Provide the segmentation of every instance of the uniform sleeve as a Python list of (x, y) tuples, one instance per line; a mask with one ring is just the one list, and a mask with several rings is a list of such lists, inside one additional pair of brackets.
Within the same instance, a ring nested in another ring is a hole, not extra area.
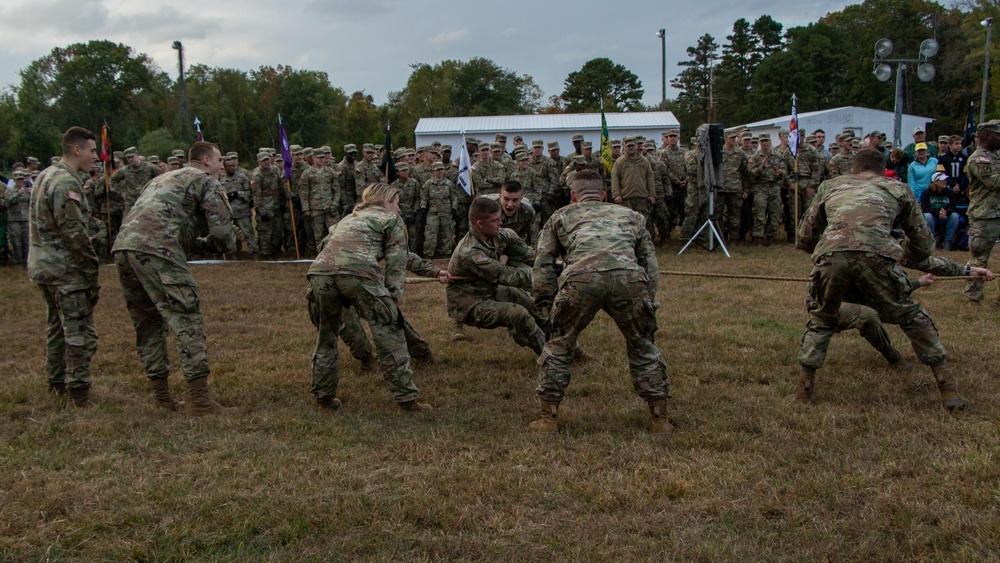
[[(255, 174), (250, 177), (250, 190), (252, 199), (259, 204), (263, 201), (261, 194), (262, 187), (261, 183), (263, 178), (259, 174)], [(260, 215), (260, 210), (258, 210), (258, 215)]]
[(922, 262), (931, 256), (934, 246), (934, 239), (928, 227), (920, 207), (911, 193), (907, 190), (902, 198), (898, 217), (899, 225), (909, 239), (908, 250), (911, 261), (915, 263)]
[(90, 284), (96, 284), (98, 280), (99, 259), (86, 230), (86, 216), (82, 209), (83, 203), (82, 189), (67, 183), (58, 186), (51, 191), (49, 204), (53, 214), (54, 221), (59, 233), (61, 241), (67, 250), (73, 257), (81, 272)]
[(975, 158), (969, 160), (966, 166), (967, 173), (970, 178), (976, 177), (985, 186), (993, 190), (1000, 190), (1000, 170), (994, 169), (993, 164), (989, 158), (980, 155)]
[(824, 203), (826, 194), (825, 183), (819, 187), (819, 189), (810, 206), (804, 213), (800, 223), (796, 248), (809, 253), (813, 252), (826, 226), (826, 219)]
[(646, 197), (655, 197), (656, 192), (655, 191), (656, 182), (651, 163), (647, 159), (643, 158), (644, 168), (645, 166), (646, 184)]
[(218, 181), (206, 175), (196, 180), (202, 182), (202, 197), (200, 206), (208, 227), (209, 237), (216, 250), (221, 253), (235, 252), (237, 248), (237, 242), (233, 226), (231, 208)]
[(533, 248), (524, 241), (517, 233), (510, 229), (503, 229), (499, 235), (505, 238), (505, 246), (504, 253), (508, 258), (508, 264), (518, 264), (530, 265), (534, 262), (535, 254)]
[[(941, 276), (962, 276), (965, 272), (965, 266), (948, 259), (936, 256), (930, 256), (920, 262), (916, 263), (907, 262), (906, 267), (923, 272)], [(907, 257), (909, 260), (909, 246), (907, 249)]]
[(611, 178), (611, 194), (613, 199), (621, 196), (621, 171), (620, 160), (616, 160), (612, 167)]
[(411, 272), (419, 276), (431, 278), (437, 277), (442, 270), (436, 266), (431, 262), (423, 259), (411, 252), (407, 256), (406, 269)]
[(559, 227), (559, 220), (550, 220), (539, 233), (538, 248), (532, 271), (532, 288), (536, 308), (543, 309), (550, 308), (558, 289), (558, 277), (554, 268), (556, 259), (565, 254), (555, 232)]
[(473, 254), (463, 257), (464, 270), (471, 273), (476, 277), (494, 284), (503, 285), (524, 289), (528, 289), (532, 286), (531, 269), (506, 265), (483, 254)]
[(636, 261), (645, 271), (648, 277), (647, 288), (651, 300), (655, 301), (658, 288), (659, 273), (658, 266), (658, 262), (651, 236), (648, 231), (641, 222), (637, 228), (638, 235), (635, 248)]
[(386, 235), (383, 242), (383, 252), (385, 268), (385, 286), (392, 298), (397, 299), (402, 296), (405, 277), (409, 256), (405, 231), (401, 217), (396, 215), (387, 226)]

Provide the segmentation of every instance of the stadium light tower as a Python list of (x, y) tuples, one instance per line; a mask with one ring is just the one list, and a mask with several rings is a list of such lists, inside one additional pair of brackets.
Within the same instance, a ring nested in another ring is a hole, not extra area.
[(189, 124), (188, 113), (188, 103), (186, 95), (186, 86), (184, 74), (184, 49), (181, 41), (174, 41), (171, 48), (178, 51), (178, 66), (179, 76), (178, 83), (179, 105), (179, 120), (181, 128), (181, 133), (184, 138), (188, 139)]
[(894, 45), (890, 39), (882, 38), (877, 41), (874, 48), (875, 54), (873, 61), (873, 72), (877, 79), (884, 82), (889, 80), (893, 74), (891, 64), (896, 64), (895, 107), (894, 118), (893, 145), (897, 147), (901, 146), (901, 124), (903, 97), (903, 73), (908, 64), (916, 65), (916, 72), (919, 79), (925, 82), (932, 80), (936, 74), (936, 68), (927, 60), (937, 54), (939, 46), (938, 42), (931, 38), (925, 39), (919, 46), (919, 59), (891, 59), (887, 57), (892, 53)]
[(991, 36), (993, 17), (988, 17), (980, 23), (987, 28), (986, 48), (985, 53), (985, 59), (983, 71), (983, 79), (981, 103), (980, 116), (980, 123), (985, 122), (985, 114), (987, 99), (987, 93), (990, 62)]

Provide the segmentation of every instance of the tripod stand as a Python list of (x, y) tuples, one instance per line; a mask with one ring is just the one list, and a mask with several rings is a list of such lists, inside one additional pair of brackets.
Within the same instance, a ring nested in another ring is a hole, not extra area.
[[(715, 210), (714, 201), (717, 187), (712, 187), (709, 191), (709, 212), (707, 221), (702, 225), (682, 248), (677, 255), (683, 254), (693, 243), (698, 244), (710, 252), (714, 252), (716, 240), (727, 257), (731, 257), (720, 233), (715, 216)], [(708, 242), (707, 246), (697, 242), (699, 235), (708, 228)]]

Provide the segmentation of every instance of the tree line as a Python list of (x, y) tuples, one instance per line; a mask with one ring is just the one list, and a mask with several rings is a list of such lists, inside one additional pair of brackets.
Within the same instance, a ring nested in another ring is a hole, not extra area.
[[(800, 113), (848, 105), (893, 110), (894, 82), (879, 82), (871, 72), (875, 41), (885, 36), (897, 45), (893, 56), (915, 58), (922, 39), (935, 38), (941, 46), (933, 60), (938, 75), (929, 83), (920, 82), (911, 68), (904, 79), (904, 111), (936, 118), (932, 134), (962, 131), (969, 102), (979, 100), (986, 33), (980, 21), (1000, 13), (998, 0), (961, 0), (948, 7), (930, 0), (864, 0), (804, 26), (787, 28), (767, 14), (753, 20), (737, 19), (722, 44), (707, 32), (690, 48), (671, 82), (679, 95), (659, 105), (643, 106), (643, 83), (631, 70), (607, 58), (595, 58), (567, 76), (562, 93), (546, 98), (532, 77), (482, 58), (413, 64), (405, 85), (380, 105), (365, 91), (349, 93), (333, 84), (325, 71), (265, 66), (249, 71), (196, 64), (187, 69), (184, 91), (190, 118), (197, 116), (205, 125), (207, 138), (243, 155), (253, 155), (258, 147), (278, 145), (277, 114), (281, 114), (292, 144), (332, 147), (381, 139), (386, 121), (392, 123), (395, 144), (413, 145), (413, 130), (420, 117), (437, 117), (598, 111), (602, 103), (607, 111), (673, 110), (687, 133), (705, 121), (735, 125), (790, 113), (790, 93), (796, 92)], [(105, 39), (58, 47), (20, 71), (20, 82), (0, 93), (0, 165), (31, 155), (57, 155), (59, 131), (77, 123), (97, 131), (106, 122), (112, 129), (116, 147), (137, 146), (142, 154), (164, 155), (191, 142), (194, 127), (180, 115), (182, 88), (146, 55)], [(987, 116), (1000, 115), (993, 106), (1000, 83), (991, 73)]]

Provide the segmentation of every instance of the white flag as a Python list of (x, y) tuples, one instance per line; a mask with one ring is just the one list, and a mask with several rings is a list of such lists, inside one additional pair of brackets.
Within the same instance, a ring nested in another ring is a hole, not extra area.
[(457, 181), (462, 188), (470, 195), (472, 195), (471, 170), (471, 159), (467, 149), (467, 145), (465, 139), (465, 133), (463, 129), (462, 134), (462, 142), (459, 154), (459, 161)]
[(792, 112), (789, 127), (789, 146), (793, 156), (797, 156), (798, 147), (800, 134), (797, 113), (797, 96), (793, 93), (791, 98), (792, 102)]

